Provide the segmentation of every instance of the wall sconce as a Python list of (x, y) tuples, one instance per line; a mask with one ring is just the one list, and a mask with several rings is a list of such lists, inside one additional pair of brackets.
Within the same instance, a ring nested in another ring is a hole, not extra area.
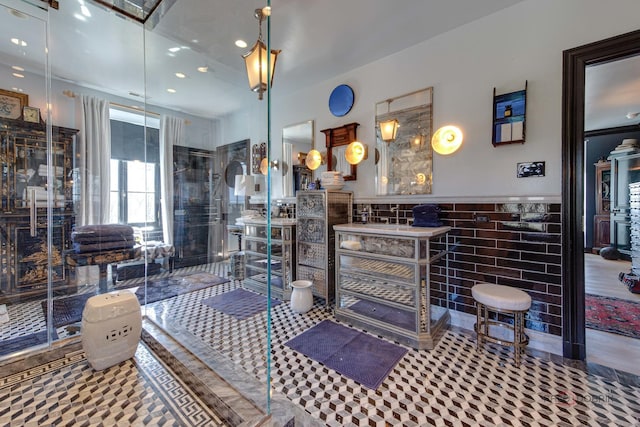
[[(393, 119), (387, 120), (379, 122), (380, 129), (381, 139), (386, 142), (393, 142), (396, 138), (399, 125), (399, 121), (395, 118)], [(390, 111), (390, 105), (393, 100), (387, 100), (387, 113), (391, 112)]]
[(318, 150), (312, 149), (307, 153), (305, 161), (306, 166), (311, 170), (315, 170), (319, 168), (321, 164), (324, 164), (324, 160), (322, 154)]
[(255, 194), (255, 183), (253, 175), (236, 175), (235, 177), (234, 196), (251, 196)]
[(244, 58), (249, 82), (250, 89), (259, 94), (259, 100), (263, 100), (263, 94), (267, 89), (268, 86), (272, 86), (277, 56), (281, 51), (272, 49), (268, 58), (266, 46), (262, 40), (262, 23), (270, 13), (270, 7), (266, 7), (262, 9), (256, 9), (254, 15), (259, 22), (259, 34), (258, 39), (249, 52), (242, 56)]
[(440, 128), (433, 135), (431, 143), (433, 150), (442, 155), (446, 155), (451, 154), (458, 150), (462, 143), (463, 139), (462, 131), (456, 126), (447, 125)]
[(347, 147), (345, 151), (345, 158), (348, 163), (352, 165), (356, 165), (368, 157), (368, 151), (367, 146), (362, 143), (358, 141), (352, 141)]
[(381, 139), (386, 142), (391, 142), (395, 140), (397, 135), (397, 131), (399, 126), (399, 123), (397, 119), (392, 119), (384, 122), (380, 122), (380, 127)]
[[(268, 160), (266, 157), (261, 160), (260, 166), (260, 170), (261, 174), (266, 176), (268, 173), (268, 169), (269, 165)], [(273, 170), (278, 170), (280, 165), (279, 164), (278, 160), (273, 160), (270, 165)]]
[(300, 165), (305, 165), (306, 163), (306, 161), (307, 153), (304, 153), (300, 152), (299, 154), (298, 152), (297, 158)]
[(410, 141), (411, 141), (411, 147), (414, 149), (418, 149), (424, 146), (426, 138), (425, 134), (421, 132), (412, 137)]

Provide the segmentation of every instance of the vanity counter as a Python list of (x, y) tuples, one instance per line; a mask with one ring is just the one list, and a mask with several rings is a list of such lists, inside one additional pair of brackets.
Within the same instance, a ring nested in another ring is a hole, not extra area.
[(339, 231), (379, 234), (385, 234), (397, 236), (418, 237), (434, 237), (450, 231), (451, 227), (416, 227), (408, 225), (383, 224), (375, 223), (369, 223), (365, 224), (357, 223), (352, 223), (348, 224), (334, 225), (334, 230)]
[(403, 225), (377, 224), (342, 224), (333, 226), (336, 233), (336, 318), (381, 334), (418, 349), (430, 349), (434, 347), (438, 336), (448, 326), (450, 316), (447, 308), (448, 294), (448, 277), (449, 227), (416, 227)]

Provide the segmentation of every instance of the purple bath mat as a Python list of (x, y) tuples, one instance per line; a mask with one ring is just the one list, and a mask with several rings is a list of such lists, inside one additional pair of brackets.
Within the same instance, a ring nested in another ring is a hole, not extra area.
[(359, 331), (335, 323), (328, 320), (324, 320), (286, 343), (287, 346), (317, 361), (364, 386), (374, 390), (380, 386), (388, 374), (407, 351), (407, 349)]
[[(235, 290), (211, 297), (203, 300), (202, 303), (210, 307), (241, 320), (254, 316), (254, 315), (267, 309), (267, 298), (262, 295), (242, 289)], [(276, 299), (271, 299), (271, 307), (279, 305), (282, 302)]]

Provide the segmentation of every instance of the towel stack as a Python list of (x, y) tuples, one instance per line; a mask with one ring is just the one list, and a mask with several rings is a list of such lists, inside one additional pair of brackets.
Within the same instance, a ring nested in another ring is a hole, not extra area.
[(133, 248), (135, 243), (133, 227), (127, 225), (117, 224), (103, 224), (101, 225), (92, 225), (75, 227), (71, 235), (73, 246), (73, 250), (77, 253), (82, 253)]
[(433, 204), (424, 204), (422, 205), (418, 205), (413, 208), (413, 215), (414, 219), (413, 226), (420, 227), (439, 227), (443, 225), (442, 221), (439, 219), (439, 215), (440, 209), (437, 205)]

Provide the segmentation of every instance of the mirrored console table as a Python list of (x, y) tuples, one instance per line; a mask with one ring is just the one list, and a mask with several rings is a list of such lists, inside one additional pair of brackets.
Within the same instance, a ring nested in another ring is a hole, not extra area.
[[(295, 278), (296, 267), (295, 263), (296, 257), (295, 239), (296, 229), (296, 219), (273, 218), (271, 222), (271, 238), (270, 242), (271, 248), (271, 295), (281, 300), (289, 300), (291, 293), (291, 283)], [(244, 221), (245, 257), (245, 278), (242, 284), (248, 288), (267, 295), (268, 286), (268, 259), (267, 255), (269, 231), (266, 219), (252, 219)]]
[(451, 227), (415, 227), (403, 225), (375, 224), (343, 224), (334, 226), (336, 237), (336, 303), (335, 314), (336, 318), (378, 333), (418, 349), (432, 349), (435, 345), (437, 338), (447, 327), (450, 317), (448, 309), (431, 303), (434, 286), (430, 281), (433, 265), (443, 259), (446, 281), (444, 285), (445, 301), (448, 301), (448, 278), (446, 274), (449, 248), (448, 234)]

